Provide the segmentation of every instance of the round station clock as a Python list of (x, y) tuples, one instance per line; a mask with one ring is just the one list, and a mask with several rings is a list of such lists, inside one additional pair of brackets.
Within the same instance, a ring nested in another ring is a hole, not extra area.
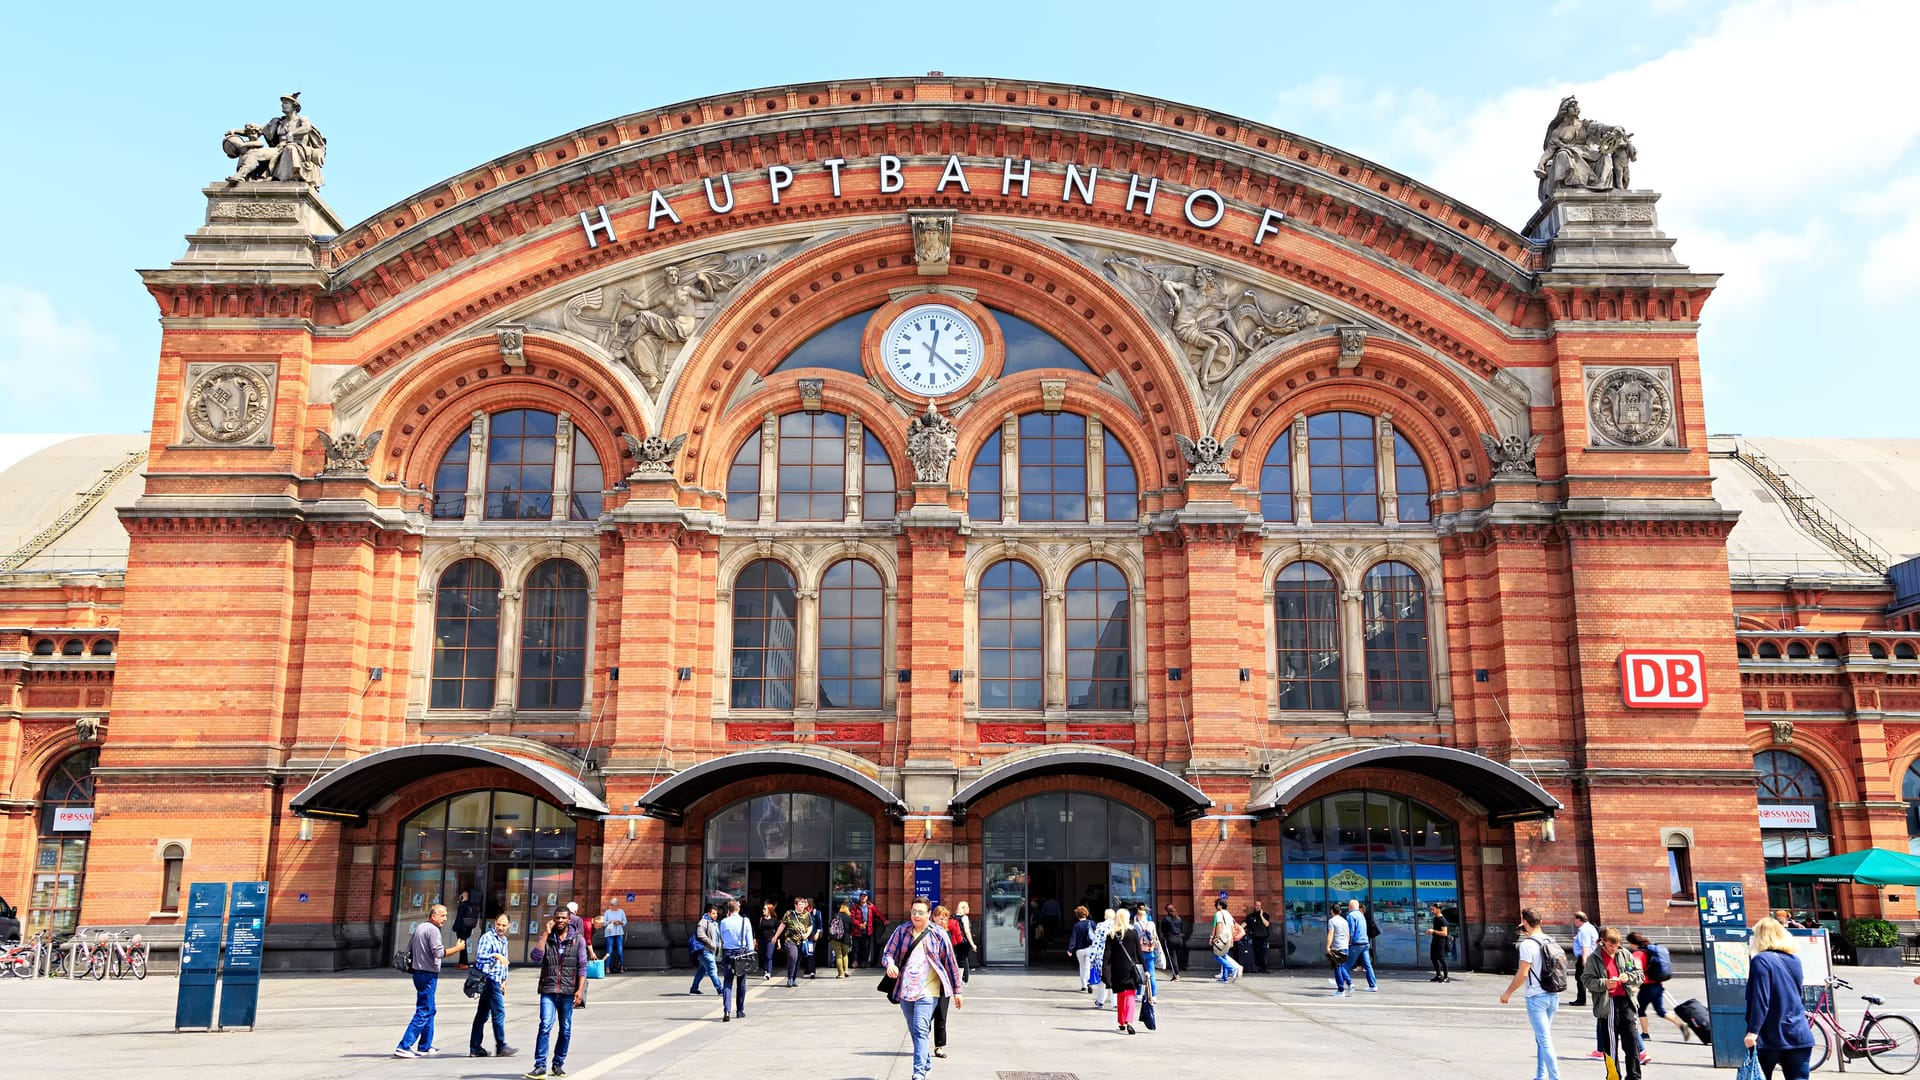
[(985, 348), (979, 327), (968, 315), (945, 303), (930, 303), (913, 306), (894, 318), (880, 339), (880, 363), (897, 388), (915, 397), (937, 397), (962, 387), (979, 371)]

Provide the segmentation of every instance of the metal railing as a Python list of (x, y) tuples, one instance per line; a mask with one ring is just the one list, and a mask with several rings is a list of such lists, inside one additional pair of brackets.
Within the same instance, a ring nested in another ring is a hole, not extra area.
[(11, 571), (23, 565), (58, 540), (88, 515), (112, 489), (146, 461), (147, 451), (130, 451), (123, 462), (107, 471), (89, 488), (77, 494), (75, 500), (59, 517), (12, 552), (0, 558), (0, 573)]
[(1763, 453), (1734, 438), (1729, 456), (1741, 462), (1769, 487), (1801, 525), (1854, 566), (1880, 576), (1886, 576), (1891, 560), (1889, 553), (1818, 498), (1795, 482)]

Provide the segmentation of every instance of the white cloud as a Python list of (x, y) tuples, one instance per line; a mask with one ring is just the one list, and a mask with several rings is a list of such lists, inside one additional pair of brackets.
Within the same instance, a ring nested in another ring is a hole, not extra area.
[(67, 402), (95, 391), (100, 383), (95, 374), (118, 349), (114, 339), (82, 318), (61, 314), (48, 293), (0, 282), (0, 384), (7, 387), (7, 402), (0, 415), (12, 414), (18, 424), (34, 405), (57, 401)]

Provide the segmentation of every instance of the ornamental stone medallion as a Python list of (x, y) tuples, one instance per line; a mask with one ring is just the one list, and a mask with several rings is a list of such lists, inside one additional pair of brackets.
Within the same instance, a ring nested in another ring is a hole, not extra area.
[(1590, 424), (1590, 445), (1632, 448), (1677, 446), (1673, 425), (1672, 373), (1669, 368), (1589, 368), (1585, 370)]
[(270, 446), (272, 409), (278, 364), (188, 363), (185, 382), (187, 387), (180, 442), (185, 445)]

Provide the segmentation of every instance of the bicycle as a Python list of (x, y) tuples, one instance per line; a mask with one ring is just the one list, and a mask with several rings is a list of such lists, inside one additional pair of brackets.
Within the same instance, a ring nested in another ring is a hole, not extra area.
[(1840, 1024), (1834, 1008), (1832, 991), (1836, 988), (1854, 989), (1845, 979), (1830, 977), (1824, 989), (1812, 991), (1813, 1002), (1808, 1010), (1809, 1024), (1816, 1036), (1809, 1069), (1818, 1069), (1831, 1055), (1835, 1039), (1839, 1040), (1843, 1061), (1854, 1061), (1863, 1056), (1881, 1072), (1892, 1074), (1909, 1073), (1920, 1063), (1920, 1027), (1907, 1017), (1896, 1013), (1875, 1013), (1872, 1007), (1886, 1003), (1883, 997), (1867, 994), (1859, 995), (1868, 1004), (1857, 1031), (1849, 1034)]
[(124, 931), (102, 936), (94, 946), (89, 956), (89, 973), (97, 981), (109, 973), (117, 980), (130, 971), (139, 980), (144, 980), (147, 969), (147, 947), (140, 934), (127, 935)]

